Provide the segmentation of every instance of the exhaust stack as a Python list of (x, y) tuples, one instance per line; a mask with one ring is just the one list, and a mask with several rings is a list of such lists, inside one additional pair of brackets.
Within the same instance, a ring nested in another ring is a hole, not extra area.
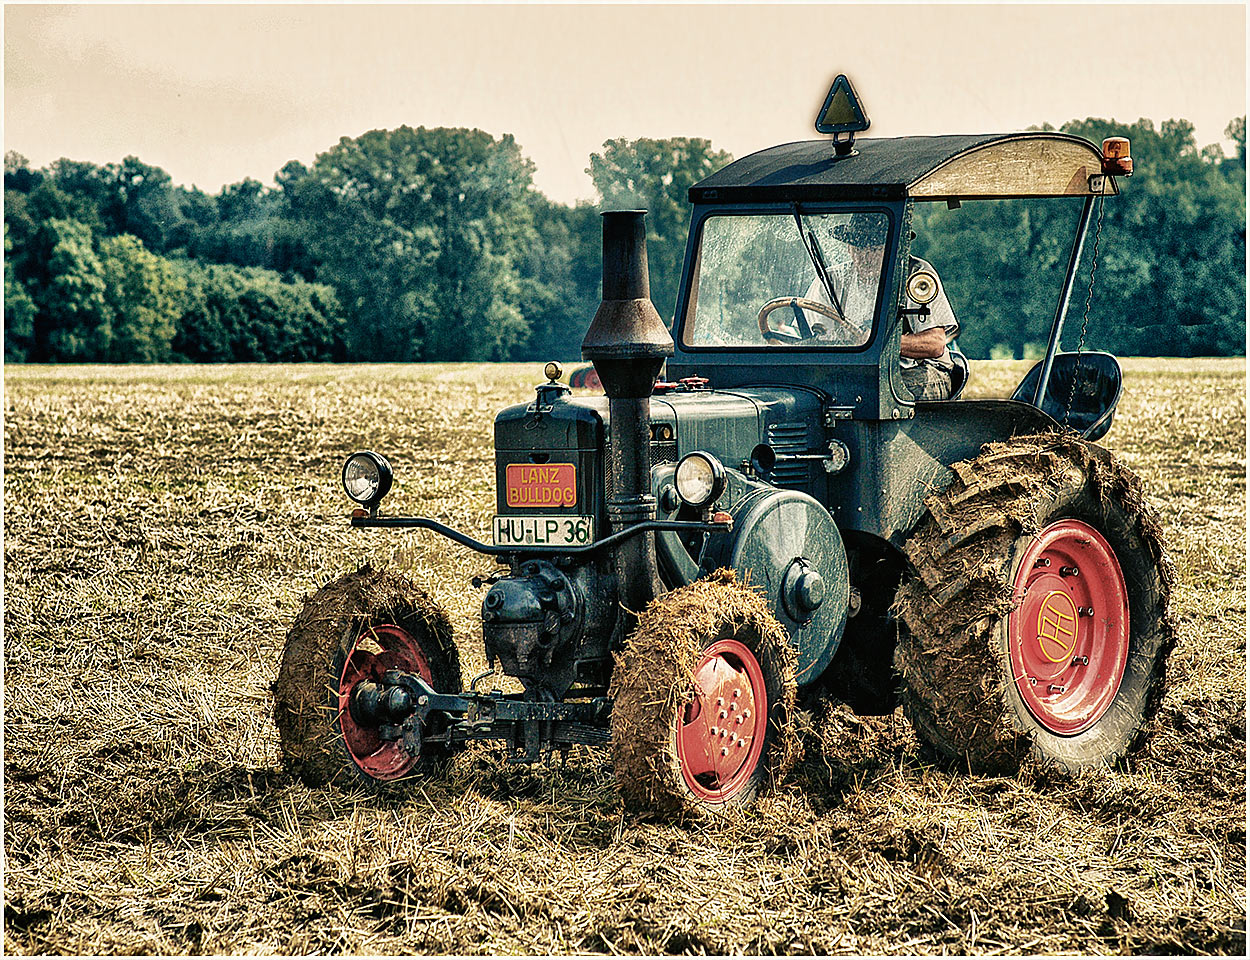
[[(651, 492), (650, 401), (653, 384), (666, 358), (674, 354), (674, 342), (651, 301), (643, 211), (605, 211), (603, 215), (603, 298), (582, 344), (582, 358), (592, 361), (609, 399), (609, 467), (613, 491), (606, 508), (613, 531), (656, 516), (656, 501)], [(655, 558), (654, 534), (646, 533), (628, 539), (616, 549), (615, 566), (621, 602), (627, 609), (638, 613), (662, 590)]]

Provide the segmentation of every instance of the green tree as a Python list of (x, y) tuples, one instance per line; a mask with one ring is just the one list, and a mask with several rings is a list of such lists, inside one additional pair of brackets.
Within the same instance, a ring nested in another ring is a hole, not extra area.
[(75, 220), (52, 219), (42, 223), (36, 233), (31, 259), (44, 266), (27, 284), (37, 310), (34, 320), (34, 334), (29, 359), (37, 361), (98, 361), (107, 356), (112, 338), (109, 307), (105, 295), (106, 284), (101, 263), (93, 247), (91, 230)]
[(515, 262), (535, 235), (524, 200), (534, 170), (510, 135), (496, 140), (481, 130), (408, 128), (374, 130), (356, 139), (346, 138), (317, 158), (309, 171), (289, 164), (278, 177), (279, 185), (295, 219), (302, 224), (321, 279), (337, 289), (352, 319), (350, 350), (355, 358), (392, 360), (505, 359), (528, 332)]
[(190, 262), (183, 265), (185, 291), (173, 349), (176, 356), (195, 362), (290, 362), (343, 359), (342, 339), (345, 326), (335, 292), (326, 285), (284, 281), (277, 273), (259, 268), (241, 268), (225, 265), (200, 266)]
[(221, 285), (214, 274), (223, 268), (203, 266), (193, 260), (179, 264), (183, 274), (184, 286), (181, 315), (178, 320), (172, 346), (174, 356), (191, 362), (204, 363), (230, 363), (234, 358), (231, 341), (232, 324), (227, 314), (232, 304), (238, 306), (233, 290), (221, 296)]
[(1096, 140), (1113, 134), (1130, 137), (1135, 164), (1134, 177), (1121, 182), (1122, 195), (1105, 203), (1100, 259), (1091, 308), (1091, 330), (1113, 349), (1135, 354), (1184, 356), (1243, 352), (1245, 340), (1245, 184), (1232, 182), (1225, 176), (1222, 150), (1198, 150), (1191, 123), (1184, 120), (1165, 120), (1157, 131), (1148, 119), (1129, 125), (1092, 119), (1066, 124), (1063, 130)]
[(109, 165), (106, 169), (110, 177), (111, 193), (101, 210), (110, 234), (115, 235), (127, 233), (138, 237), (148, 249), (160, 253), (169, 249), (169, 239), (177, 234), (182, 216), (177, 194), (170, 177), (164, 170), (144, 163), (134, 156), (128, 156), (118, 165)]
[(699, 138), (638, 139), (632, 141), (621, 138), (604, 142), (603, 152), (592, 154), (587, 172), (600, 196), (603, 209), (647, 209), (646, 221), (651, 297), (661, 316), (669, 323), (674, 313), (689, 224), (688, 188), (732, 160), (730, 153), (712, 149), (710, 141)]
[(41, 180), (43, 176), (29, 169), (29, 161), (26, 157), (15, 151), (6, 151), (4, 157), (5, 191), (14, 190), (20, 193), (29, 193)]
[(99, 245), (101, 271), (105, 284), (105, 298), (111, 311), (110, 326), (112, 333), (107, 359), (117, 362), (167, 362), (170, 358), (170, 349), (182, 307), (182, 298), (186, 290), (185, 280), (172, 263), (147, 251), (135, 236), (122, 235), (103, 239)]
[(528, 340), (514, 352), (514, 359), (579, 361), (581, 341), (597, 308), (600, 297), (601, 258), (601, 226), (597, 208), (593, 204), (580, 203), (572, 207), (552, 202), (536, 191), (531, 194), (530, 204), (537, 237), (526, 248), (518, 264), (529, 331)]
[(16, 277), (14, 262), (10, 255), (12, 247), (7, 222), (4, 229), (4, 309), (5, 313), (4, 342), (4, 360), (21, 361), (26, 359), (33, 343), (36, 307), (25, 286)]
[(58, 212), (45, 211), (44, 216), (72, 217), (89, 226), (96, 235), (115, 235), (125, 231), (124, 225), (106, 218), (106, 212), (121, 205), (116, 197), (115, 166), (101, 166), (85, 161), (77, 161), (61, 158), (50, 165), (42, 182), (48, 192), (54, 191), (63, 209)]

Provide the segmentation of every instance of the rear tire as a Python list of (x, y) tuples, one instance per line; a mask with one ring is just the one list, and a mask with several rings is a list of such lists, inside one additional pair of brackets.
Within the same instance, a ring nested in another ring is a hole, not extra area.
[(795, 693), (794, 656), (786, 634), (761, 597), (738, 583), (732, 570), (722, 571), (656, 599), (639, 618), (638, 626), (616, 658), (613, 677), (612, 750), (615, 771), (624, 803), (631, 811), (664, 815), (723, 813), (750, 802), (765, 783), (782, 777), (798, 756), (798, 742), (793, 727)]
[(346, 705), (355, 684), (390, 667), (417, 673), (442, 693), (462, 690), (459, 660), (447, 615), (430, 597), (402, 576), (366, 566), (323, 587), (305, 602), (289, 631), (274, 690), (274, 718), (279, 731), (283, 756), (289, 768), (310, 786), (350, 780), (384, 783), (412, 776), (448, 755), (443, 745), (426, 744), (417, 758), (407, 754), (400, 741), (381, 741), (373, 731), (356, 723)]
[(1163, 698), (1166, 659), (1176, 641), (1168, 607), (1174, 574), (1153, 509), (1143, 500), (1141, 481), (1104, 449), (1074, 437), (1053, 434), (988, 444), (978, 458), (953, 465), (957, 479), (946, 490), (927, 499), (928, 512), (906, 545), (913, 572), (899, 590), (895, 608), (908, 629), (901, 631), (894, 662), (904, 681), (903, 706), (920, 739), (939, 756), (978, 772), (1010, 772), (1028, 755), (1069, 770), (1110, 764), (1138, 747)]

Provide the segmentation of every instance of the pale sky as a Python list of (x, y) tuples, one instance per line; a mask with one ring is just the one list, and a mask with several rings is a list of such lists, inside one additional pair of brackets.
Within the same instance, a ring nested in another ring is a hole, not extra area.
[(1195, 124), (1198, 146), (1222, 141), (1226, 123), (1246, 112), (1246, 15), (1244, 5), (767, 5), (618, 6), (200, 5), (49, 6), (5, 4), (4, 145), (40, 167), (62, 156), (106, 164), (130, 155), (165, 169), (177, 183), (213, 191), (249, 176), (266, 183), (291, 158), (309, 164), (341, 137), (403, 125), (479, 127), (495, 135), (512, 133), (536, 165), (535, 184), (555, 201), (593, 198), (587, 157), (611, 137), (701, 136), (738, 157), (777, 143), (817, 137), (813, 119), (835, 74), (849, 75), (873, 124), (867, 136), (1002, 132), (1093, 116), (1119, 120), (1186, 118)]

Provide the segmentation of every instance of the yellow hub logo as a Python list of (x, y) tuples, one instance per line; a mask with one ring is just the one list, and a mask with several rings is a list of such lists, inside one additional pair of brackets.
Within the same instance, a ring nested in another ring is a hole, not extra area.
[(1068, 594), (1059, 590), (1053, 590), (1043, 601), (1038, 612), (1037, 635), (1038, 647), (1043, 657), (1053, 663), (1063, 662), (1073, 653), (1077, 638), (1077, 608)]

